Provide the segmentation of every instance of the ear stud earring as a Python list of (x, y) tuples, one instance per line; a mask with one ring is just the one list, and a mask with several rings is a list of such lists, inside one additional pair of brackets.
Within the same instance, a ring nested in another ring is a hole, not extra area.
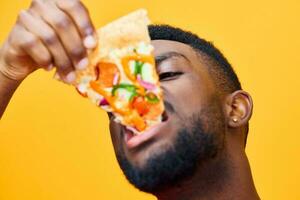
[(233, 118), (232, 121), (236, 123), (237, 121), (238, 123), (238, 119), (237, 118)]

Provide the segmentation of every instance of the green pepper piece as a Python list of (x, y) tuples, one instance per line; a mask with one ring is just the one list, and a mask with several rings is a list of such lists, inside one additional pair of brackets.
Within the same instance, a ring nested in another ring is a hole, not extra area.
[(133, 85), (125, 83), (121, 83), (121, 84), (113, 86), (112, 93), (113, 97), (114, 96), (117, 89), (122, 88), (127, 90), (131, 92), (135, 92), (136, 91), (136, 87)]
[(121, 83), (121, 84), (113, 86), (112, 92), (112, 96), (115, 96), (117, 90), (120, 89), (124, 89), (131, 93), (130, 98), (129, 96), (129, 101), (132, 101), (134, 97), (138, 95), (136, 91), (136, 87), (134, 85), (123, 83)]
[(134, 97), (138, 96), (139, 95), (135, 92), (133, 93), (132, 94), (129, 99), (129, 103), (130, 102), (132, 101)]
[(159, 98), (154, 94), (152, 93), (148, 93), (145, 97), (148, 102), (151, 103), (155, 104), (159, 102)]
[(135, 61), (135, 66), (134, 73), (135, 77), (137, 74), (141, 74), (142, 68), (142, 67), (144, 64), (144, 63), (139, 61)]

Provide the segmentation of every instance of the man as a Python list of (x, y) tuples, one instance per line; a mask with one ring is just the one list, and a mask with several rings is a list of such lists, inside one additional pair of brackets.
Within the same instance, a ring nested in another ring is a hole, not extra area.
[[(155, 51), (156, 62), (161, 84), (164, 94), (164, 101), (167, 115), (165, 121), (157, 128), (153, 129), (151, 136), (128, 139), (128, 134), (123, 126), (114, 122), (110, 114), (110, 131), (117, 158), (122, 169), (127, 178), (134, 186), (143, 191), (151, 193), (161, 200), (176, 200), (213, 199), (236, 200), (259, 199), (252, 178), (248, 161), (244, 150), (248, 131), (248, 122), (251, 116), (253, 104), (250, 95), (242, 90), (238, 78), (228, 62), (221, 53), (210, 43), (189, 32), (165, 25), (158, 26), (152, 25), (149, 29)], [(86, 55), (87, 49), (93, 49), (96, 45), (95, 31), (86, 8), (80, 1), (72, 0), (37, 0), (32, 2), (30, 8), (20, 12), (18, 19), (7, 40), (2, 47), (0, 53), (0, 115), (1, 117), (11, 97), (18, 86), (29, 74), (41, 67), (49, 71), (55, 66), (60, 77), (64, 81), (69, 83), (75, 80), (74, 70), (84, 69), (88, 65)]]

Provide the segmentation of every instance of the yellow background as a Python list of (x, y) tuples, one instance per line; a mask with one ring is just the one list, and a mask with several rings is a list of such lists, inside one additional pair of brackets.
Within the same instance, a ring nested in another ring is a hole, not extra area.
[[(300, 199), (299, 185), (300, 175), (299, 165), (300, 161), (300, 130), (299, 126), (300, 112), (300, 80), (299, 76), (300, 58), (300, 30), (299, 26), (300, 14), (300, 4), (298, 0), (261, 0), (243, 1), (239, 0), (213, 1), (187, 0), (183, 1), (167, 0), (105, 0), (86, 0), (85, 2), (97, 27), (140, 7), (147, 8), (153, 21), (157, 23), (167, 23), (191, 30), (203, 37), (213, 41), (224, 52), (235, 68), (246, 90), (252, 94), (255, 106), (249, 134), (247, 149), (257, 189), (262, 199), (279, 200), (285, 199), (292, 200)], [(11, 102), (0, 125), (0, 200), (65, 200), (128, 199), (151, 200), (156, 198), (138, 191), (128, 184), (117, 164), (113, 151), (108, 131), (107, 119), (104, 113), (89, 102), (81, 97), (71, 88), (52, 79), (52, 74), (40, 70), (24, 81)], [(29, 5), (29, 0), (0, 0), (0, 39), (2, 43), (13, 25), (19, 10)]]

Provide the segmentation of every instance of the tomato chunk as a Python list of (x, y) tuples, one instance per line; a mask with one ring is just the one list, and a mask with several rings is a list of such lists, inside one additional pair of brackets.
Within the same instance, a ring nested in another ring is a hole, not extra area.
[(97, 82), (99, 82), (99, 84), (105, 87), (112, 87), (113, 85), (115, 75), (119, 73), (117, 66), (115, 64), (111, 63), (100, 62), (97, 67), (99, 75), (96, 77), (98, 77)]
[(132, 107), (137, 110), (138, 113), (142, 116), (146, 114), (150, 111), (150, 105), (145, 101), (143, 97), (139, 96), (140, 97), (136, 97), (132, 103)]

